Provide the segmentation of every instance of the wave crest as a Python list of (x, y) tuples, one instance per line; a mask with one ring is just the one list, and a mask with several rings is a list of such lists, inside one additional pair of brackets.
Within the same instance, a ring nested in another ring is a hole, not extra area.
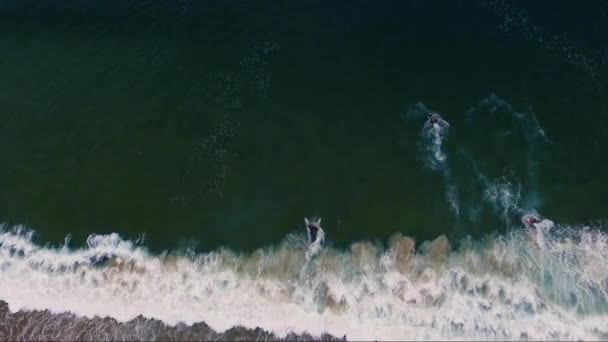
[(235, 326), (266, 329), (280, 337), (292, 333), (308, 333), (316, 337), (326, 333), (351, 339), (574, 339), (601, 339), (607, 336), (603, 323), (608, 317), (608, 237), (599, 230), (557, 226), (547, 238), (546, 248), (541, 250), (522, 229), (479, 241), (465, 240), (455, 246), (443, 236), (423, 243), (417, 248), (413, 239), (399, 233), (390, 238), (386, 247), (363, 241), (352, 244), (348, 250), (325, 248), (309, 262), (305, 257), (305, 237), (297, 234), (289, 235), (280, 243), (245, 255), (223, 248), (210, 253), (179, 255), (174, 253), (152, 254), (141, 244), (122, 239), (116, 234), (91, 236), (84, 248), (42, 247), (33, 242), (33, 232), (23, 229), (4, 229), (0, 235), (0, 298), (8, 303), (12, 311), (45, 310), (58, 314), (68, 312), (87, 317), (109, 316), (123, 323), (141, 316), (159, 320), (170, 326), (206, 322), (213, 329), (222, 333)]

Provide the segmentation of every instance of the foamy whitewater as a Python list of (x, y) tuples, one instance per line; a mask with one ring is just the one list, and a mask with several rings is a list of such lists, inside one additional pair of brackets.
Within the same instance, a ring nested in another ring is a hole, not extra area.
[[(0, 339), (38, 338), (43, 339), (79, 339), (83, 330), (94, 332), (89, 339), (199, 339), (219, 339), (215, 332), (228, 332), (224, 339), (245, 338), (273, 339), (284, 337), (346, 338), (352, 340), (608, 340), (608, 236), (602, 227), (555, 224), (537, 213), (535, 209), (540, 202), (537, 186), (543, 156), (550, 142), (533, 115), (517, 112), (505, 101), (491, 94), (468, 111), (468, 122), (492, 138), (519, 137), (524, 148), (525, 184), (516, 177), (491, 175), (472, 151), (474, 146), (458, 146), (459, 155), (443, 149), (449, 125), (439, 114), (423, 123), (419, 144), (424, 165), (441, 176), (445, 185), (447, 202), (458, 220), (461, 208), (474, 221), (485, 204), (504, 221), (505, 235), (495, 234), (480, 240), (449, 241), (443, 236), (417, 245), (405, 232), (396, 233), (385, 246), (363, 241), (352, 244), (346, 251), (323, 243), (326, 234), (317, 221), (318, 238), (314, 240), (303, 232), (290, 234), (280, 243), (246, 254), (224, 249), (202, 254), (169, 252), (158, 255), (148, 251), (143, 241), (129, 241), (116, 234), (90, 235), (85, 247), (70, 249), (68, 241), (61, 246), (38, 245), (34, 231), (24, 227), (3, 226), (0, 232), (0, 300), (9, 303), (0, 305), (0, 328)], [(462, 186), (452, 176), (449, 161), (459, 157), (470, 167), (471, 186)], [(407, 113), (408, 118), (421, 118), (431, 113), (421, 102)], [(469, 202), (462, 202), (458, 189), (470, 192), (481, 189)], [(233, 331), (236, 326), (264, 329), (251, 332)], [(53, 326), (53, 334), (46, 332), (42, 320)], [(145, 335), (153, 329), (160, 329), (159, 335)], [(501, 126), (495, 125), (502, 118), (508, 120)], [(191, 325), (192, 335), (186, 330), (185, 325)]]
[(310, 262), (305, 259), (306, 245), (304, 234), (292, 234), (275, 247), (267, 247), (246, 255), (223, 249), (211, 253), (186, 255), (152, 254), (140, 243), (123, 240), (116, 234), (90, 236), (86, 247), (76, 249), (36, 245), (32, 230), (4, 227), (0, 237), (0, 299), (7, 302), (11, 312), (47, 309), (54, 313), (70, 312), (83, 317), (108, 316), (123, 322), (141, 315), (172, 325), (204, 322), (219, 332), (238, 325), (248, 328), (260, 327), (281, 336), (294, 332), (319, 336), (324, 332), (351, 340), (453, 339), (548, 340), (598, 340), (608, 338), (608, 236), (598, 230), (584, 227), (561, 227), (557, 225), (544, 237), (545, 248), (541, 249), (523, 227), (503, 236), (498, 235), (481, 241), (463, 241), (457, 249), (451, 250), (449, 241), (442, 236), (415, 249), (413, 240), (400, 234), (393, 235), (386, 248), (366, 242), (355, 243), (347, 250), (324, 248)]

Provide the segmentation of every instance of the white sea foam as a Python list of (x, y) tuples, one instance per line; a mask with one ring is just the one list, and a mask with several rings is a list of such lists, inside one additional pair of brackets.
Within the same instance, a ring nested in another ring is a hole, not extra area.
[[(466, 111), (466, 121), (477, 130), (491, 134), (488, 139), (499, 141), (510, 141), (502, 146), (514, 149), (513, 145), (521, 144), (520, 154), (514, 154), (506, 174), (490, 176), (483, 169), (471, 151), (475, 146), (460, 147), (460, 154), (470, 165), (471, 169), (483, 191), (482, 199), (492, 206), (509, 225), (510, 216), (520, 216), (542, 206), (543, 202), (539, 189), (539, 183), (541, 176), (541, 169), (553, 143), (539, 123), (531, 108), (526, 112), (516, 111), (510, 103), (493, 94), (491, 94)], [(525, 169), (525, 174), (517, 174), (516, 168)]]
[(205, 322), (220, 332), (234, 326), (261, 327), (281, 335), (306, 331), (317, 336), (325, 332), (355, 340), (452, 339), (471, 339), (596, 340), (608, 337), (608, 237), (597, 230), (555, 227), (544, 237), (550, 249), (542, 250), (521, 230), (481, 241), (465, 241), (458, 250), (450, 251), (450, 243), (443, 237), (422, 244), (415, 253), (412, 239), (398, 235), (392, 238), (387, 249), (365, 242), (353, 244), (347, 252), (325, 247), (308, 263), (304, 256), (306, 249), (303, 237), (292, 235), (276, 246), (262, 249), (246, 256), (224, 249), (210, 253), (186, 256), (154, 255), (137, 243), (122, 239), (116, 234), (91, 236), (85, 248), (43, 247), (34, 243), (32, 232), (27, 230), (4, 229), (0, 235), (0, 299), (8, 302), (11, 310), (48, 309), (56, 313), (69, 311), (82, 316), (111, 316), (123, 322), (140, 315), (161, 320), (167, 324)]

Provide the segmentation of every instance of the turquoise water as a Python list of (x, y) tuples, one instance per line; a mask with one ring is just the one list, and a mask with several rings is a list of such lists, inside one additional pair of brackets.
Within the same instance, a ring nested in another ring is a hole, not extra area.
[[(396, 231), (421, 243), (445, 235), (455, 248), (466, 237), (479, 242), (523, 230), (519, 216), (532, 211), (568, 227), (587, 225), (602, 230), (608, 204), (607, 159), (608, 127), (606, 6), (573, 8), (565, 2), (547, 4), (555, 14), (547, 18), (544, 6), (517, 2), (490, 1), (445, 3), (429, 1), (348, 3), (240, 1), (216, 2), (176, 1), (109, 1), (0, 2), (0, 123), (0, 219), (10, 227), (23, 224), (36, 233), (32, 243), (60, 245), (69, 234), (71, 248), (82, 248), (91, 234), (118, 233), (124, 242), (144, 237), (143, 247), (151, 253), (189, 249), (199, 254), (226, 247), (237, 253), (281, 245), (285, 238), (304, 234), (304, 217), (321, 216), (328, 246), (347, 252), (353, 242), (367, 241), (384, 246)], [(424, 128), (427, 111), (438, 112), (451, 125), (438, 144)], [(434, 165), (437, 150), (447, 159)], [(0, 298), (11, 304), (10, 296), (0, 291)]]

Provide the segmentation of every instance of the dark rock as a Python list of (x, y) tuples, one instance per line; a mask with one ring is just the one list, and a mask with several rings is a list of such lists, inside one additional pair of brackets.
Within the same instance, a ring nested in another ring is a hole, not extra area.
[(203, 322), (188, 325), (181, 323), (174, 326), (167, 325), (159, 320), (146, 318), (141, 315), (125, 323), (121, 323), (110, 317), (97, 317), (91, 318), (79, 317), (71, 313), (54, 314), (46, 310), (11, 313), (6, 302), (0, 300), (0, 341), (91, 341), (216, 341), (342, 341), (346, 341), (346, 336), (340, 339), (325, 333), (319, 339), (305, 333), (301, 334), (290, 333), (285, 338), (281, 339), (271, 333), (260, 328), (250, 329), (238, 326), (221, 333), (216, 332)]

